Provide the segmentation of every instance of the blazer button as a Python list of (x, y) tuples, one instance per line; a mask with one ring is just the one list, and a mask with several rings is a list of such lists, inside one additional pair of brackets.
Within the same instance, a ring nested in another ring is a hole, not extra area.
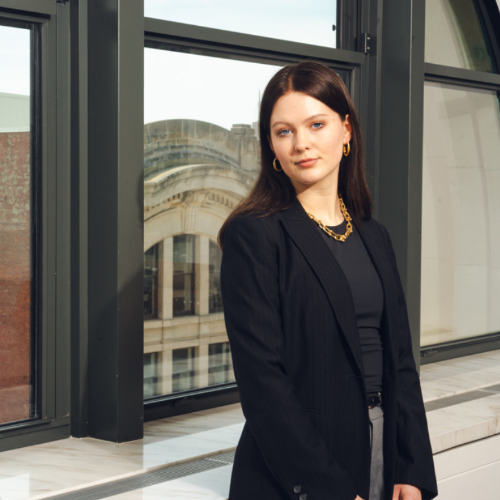
[(301, 492), (301, 487), (302, 486), (298, 485), (293, 488), (293, 492), (298, 494), (299, 493)]
[(307, 494), (303, 493), (305, 494), (301, 494), (299, 497), (299, 500), (306, 500), (307, 498)]

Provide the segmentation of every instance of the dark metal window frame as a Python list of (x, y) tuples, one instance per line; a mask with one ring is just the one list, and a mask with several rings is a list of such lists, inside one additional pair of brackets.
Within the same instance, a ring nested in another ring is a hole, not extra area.
[(35, 414), (22, 421), (0, 423), (0, 431), (13, 425), (37, 421), (42, 408), (39, 388), (41, 375), (39, 368), (39, 357), (42, 344), (40, 335), (39, 320), (41, 312), (39, 307), (43, 289), (39, 286), (42, 270), (40, 257), (41, 239), (39, 232), (41, 226), (40, 199), (41, 174), (40, 170), (41, 156), (41, 129), (40, 96), (41, 92), (40, 83), (40, 64), (41, 60), (40, 45), (40, 23), (29, 22), (25, 19), (21, 21), (15, 17), (11, 18), (2, 17), (0, 10), (0, 27), (8, 27), (22, 29), (30, 32), (30, 188), (30, 298), (30, 358), (29, 365), (30, 375), (29, 379), (30, 389), (30, 414)]
[(36, 231), (33, 251), (35, 274), (34, 308), (31, 334), (34, 338), (34, 347), (36, 362), (34, 369), (37, 418), (0, 425), (0, 451), (59, 439), (70, 435), (69, 416), (69, 315), (69, 192), (70, 181), (69, 168), (69, 141), (67, 116), (60, 111), (68, 104), (68, 81), (61, 67), (69, 64), (67, 49), (68, 32), (65, 12), (61, 12), (53, 1), (46, 0), (0, 0), (0, 18), (10, 25), (20, 23), (32, 26), (32, 56), (35, 60), (35, 74), (32, 78), (32, 138), (31, 159), (34, 187), (32, 191), (33, 209), (36, 220)]
[[(495, 350), (500, 348), (500, 332), (493, 332), (478, 336), (420, 347), (420, 364), (426, 364), (453, 358)], [(500, 74), (496, 73), (483, 72), (429, 63), (425, 63), (425, 81), (442, 83), (457, 86), (464, 90), (471, 89), (480, 89), (496, 91), (500, 99)], [(474, 2), (478, 9), (479, 19), (485, 35), (487, 44), (491, 49), (491, 55), (494, 59), (492, 64), (496, 69), (500, 68), (500, 33), (492, 28), (500, 24), (500, 14), (495, 0), (469, 0)]]

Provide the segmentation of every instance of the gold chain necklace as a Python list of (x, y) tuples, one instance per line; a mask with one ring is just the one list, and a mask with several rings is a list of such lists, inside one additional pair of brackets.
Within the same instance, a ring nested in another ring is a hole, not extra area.
[(345, 220), (347, 221), (346, 230), (345, 234), (341, 235), (337, 234), (329, 228), (312, 214), (306, 211), (307, 215), (318, 224), (320, 228), (333, 238), (338, 241), (344, 242), (347, 238), (353, 231), (351, 223), (352, 219), (348, 213), (345, 205), (343, 201), (341, 196), (339, 194), (340, 208)]

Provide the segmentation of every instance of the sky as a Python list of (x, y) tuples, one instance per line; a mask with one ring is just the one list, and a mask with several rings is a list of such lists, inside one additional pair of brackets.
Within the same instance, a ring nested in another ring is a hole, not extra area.
[[(197, 119), (214, 123), (228, 129), (235, 123), (251, 124), (257, 121), (259, 98), (270, 79), (280, 67), (155, 49), (145, 49), (145, 123), (164, 119), (183, 118)], [(145, 0), (145, 16), (274, 38), (334, 47), (336, 35), (332, 28), (336, 21), (336, 0), (316, 0), (313, 9), (303, 0), (230, 0), (192, 0), (181, 2), (177, 0)]]
[[(257, 121), (259, 100), (266, 84), (279, 67), (270, 65), (253, 63), (147, 48), (145, 52), (145, 123), (166, 119), (187, 118), (208, 121), (229, 129), (236, 123), (252, 124)], [(192, 0), (180, 2), (176, 0), (145, 0), (145, 16), (270, 37), (334, 47), (335, 35), (331, 25), (336, 23), (336, 0), (316, 0), (313, 10), (305, 0), (252, 0)], [(30, 30), (0, 26), (0, 92), (30, 95)]]
[(13, 28), (0, 25), (0, 92), (26, 95), (30, 95), (30, 31), (26, 29)]
[(260, 97), (267, 83), (280, 67), (275, 66), (237, 61), (155, 49), (145, 49), (145, 123), (167, 119), (195, 119), (210, 122), (228, 129), (234, 124), (239, 123), (251, 124), (257, 121)]
[(336, 23), (337, 0), (316, 0), (312, 2), (301, 0), (185, 0), (145, 0), (145, 16), (202, 26), (274, 38), (330, 47), (335, 47), (336, 35), (331, 26)]

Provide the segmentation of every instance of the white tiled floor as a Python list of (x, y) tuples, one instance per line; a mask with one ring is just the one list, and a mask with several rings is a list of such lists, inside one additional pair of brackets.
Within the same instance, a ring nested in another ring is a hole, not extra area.
[[(239, 438), (244, 421), (240, 405), (237, 404), (152, 422), (145, 424), (145, 437), (141, 440), (123, 444), (117, 444), (91, 439), (71, 439), (0, 453), (0, 500), (34, 500), (123, 477), (127, 477), (160, 467), (234, 448)], [(435, 453), (486, 437), (500, 432), (500, 395), (492, 395), (488, 397), (433, 411), (427, 414), (433, 449)], [(421, 370), (421, 379), (424, 399), (428, 401), (500, 383), (500, 351), (491, 352), (423, 366)], [(117, 500), (154, 500), (161, 498), (171, 500), (219, 500), (227, 498), (231, 466), (225, 466), (220, 468), (112, 497)]]
[(500, 350), (485, 353), (453, 359), (445, 361), (423, 365), (420, 373), (423, 396), (425, 401), (429, 401), (453, 395), (478, 389), (487, 386), (500, 383)]
[(130, 443), (118, 444), (88, 438), (84, 439), (71, 438), (50, 443), (0, 453), (0, 500), (36, 499), (109, 481), (134, 475), (145, 471), (195, 458), (200, 458), (223, 450), (234, 449), (240, 436), (244, 420), (240, 405), (236, 404), (181, 416), (145, 423), (145, 438)]

